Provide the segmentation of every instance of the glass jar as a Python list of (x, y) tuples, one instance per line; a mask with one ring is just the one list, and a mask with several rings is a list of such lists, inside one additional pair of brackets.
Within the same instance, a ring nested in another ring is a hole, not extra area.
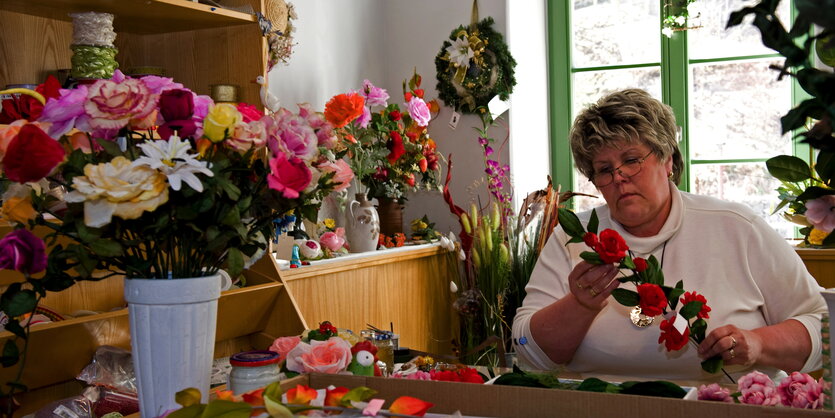
[(378, 359), (384, 363), (385, 363), (385, 370), (384, 375), (387, 376), (391, 375), (394, 365), (394, 346), (391, 334), (383, 332), (383, 333), (378, 332), (374, 334), (374, 345), (378, 348), (377, 355)]
[(279, 354), (275, 352), (263, 350), (261, 351), (250, 351), (238, 353), (229, 358), (232, 369), (229, 375), (228, 384), (228, 389), (233, 391), (236, 396), (257, 389), (264, 387), (273, 382), (280, 380), (280, 371), (278, 366), (279, 360)]

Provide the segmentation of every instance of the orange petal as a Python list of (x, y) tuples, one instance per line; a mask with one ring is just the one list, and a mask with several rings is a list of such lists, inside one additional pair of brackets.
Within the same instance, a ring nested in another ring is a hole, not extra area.
[(340, 402), (347, 392), (348, 394), (348, 388), (344, 387), (338, 387), (333, 389), (326, 389), (326, 396), (324, 404), (326, 406), (340, 406)]
[(314, 389), (307, 386), (297, 385), (296, 387), (291, 389), (287, 391), (287, 397), (288, 403), (292, 404), (301, 405), (305, 405), (309, 404), (311, 400), (315, 399), (317, 396), (317, 391)]
[(234, 394), (232, 390), (217, 390), (216, 393), (216, 398), (220, 400), (226, 400), (233, 401)]
[(260, 388), (244, 394), (242, 396), (243, 401), (253, 406), (263, 406), (264, 402), (263, 395), (265, 388)]
[(396, 399), (389, 408), (390, 412), (397, 414), (408, 415), (423, 416), (434, 404), (413, 397), (403, 396)]

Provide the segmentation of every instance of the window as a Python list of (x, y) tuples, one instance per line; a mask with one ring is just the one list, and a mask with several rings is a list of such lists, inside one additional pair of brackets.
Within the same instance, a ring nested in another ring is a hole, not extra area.
[[(572, 179), (572, 190), (597, 195), (595, 187), (572, 166), (567, 135), (574, 117), (583, 107), (609, 92), (630, 87), (641, 88), (673, 107), (681, 131), (680, 144), (686, 163), (680, 189), (747, 204), (786, 237), (793, 235), (794, 228), (778, 214), (770, 215), (779, 202), (775, 190), (780, 183), (768, 174), (764, 161), (779, 154), (804, 154), (788, 135), (781, 135), (779, 119), (793, 104), (793, 85), (788, 78), (778, 82), (776, 72), (768, 68), (769, 64), (782, 62), (782, 57), (762, 45), (758, 30), (748, 23), (726, 31), (725, 26), (730, 13), (756, 1), (700, 0), (690, 6), (691, 24), (701, 26), (666, 38), (661, 34), (660, 27), (663, 0), (613, 0), (607, 1), (573, 0), (569, 2), (549, 1), (549, 41), (552, 93), (552, 172), (563, 185), (569, 175)], [(574, 198), (577, 210), (585, 210), (603, 204), (601, 198)], [(780, 4), (782, 16), (789, 16), (789, 1)]]

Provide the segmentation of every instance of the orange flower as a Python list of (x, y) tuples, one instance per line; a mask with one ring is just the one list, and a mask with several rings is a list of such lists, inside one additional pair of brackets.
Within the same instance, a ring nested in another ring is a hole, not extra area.
[(30, 220), (35, 218), (37, 214), (32, 205), (31, 196), (25, 197), (11, 197), (4, 201), (0, 210), (0, 218), (4, 218), (18, 223), (25, 224)]
[(215, 393), (217, 399), (222, 400), (234, 401), (234, 392), (231, 390), (217, 390)]
[(317, 397), (317, 391), (314, 389), (307, 386), (297, 385), (296, 387), (291, 389), (287, 391), (287, 402), (291, 404), (300, 405), (308, 405), (311, 401)]
[(253, 406), (264, 406), (264, 400), (263, 395), (265, 388), (261, 388), (243, 394), (242, 397), (243, 401)]
[(397, 414), (408, 415), (423, 416), (434, 404), (412, 397), (407, 396), (403, 396), (396, 399), (391, 405), (389, 409), (391, 413)]
[(324, 403), (325, 406), (329, 406), (336, 407), (341, 406), (341, 401), (348, 392), (348, 388), (344, 387), (337, 387), (333, 389), (326, 389), (326, 395)]
[(335, 96), (326, 104), (324, 113), (327, 121), (331, 123), (334, 127), (339, 128), (343, 127), (350, 122), (362, 115), (364, 104), (364, 99), (357, 93), (341, 94)]

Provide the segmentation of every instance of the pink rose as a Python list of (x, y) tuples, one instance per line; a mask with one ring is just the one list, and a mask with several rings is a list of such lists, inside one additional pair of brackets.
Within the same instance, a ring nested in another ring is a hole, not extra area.
[[(152, 94), (159, 94), (166, 90), (177, 89), (183, 89), (184, 87), (181, 83), (173, 82), (173, 78), (149, 75), (141, 78), (142, 81)], [(121, 81), (117, 79), (114, 73), (114, 81)], [(124, 80), (124, 77), (120, 78)]]
[(367, 79), (363, 81), (362, 88), (358, 93), (365, 99), (368, 106), (376, 106), (387, 107), (387, 101), (390, 97), (386, 90), (375, 86)]
[(721, 387), (718, 383), (713, 383), (708, 385), (701, 385), (698, 389), (698, 400), (717, 401), (722, 402), (733, 403), (733, 400), (728, 389)]
[(269, 164), (271, 171), (267, 178), (268, 186), (272, 189), (281, 192), (284, 197), (290, 199), (295, 199), (299, 197), (301, 191), (305, 189), (311, 181), (313, 175), (305, 163), (301, 159), (294, 157), (289, 158), (284, 153), (280, 153), (270, 160)]
[(26, 229), (17, 229), (7, 234), (0, 241), (0, 268), (17, 270), (25, 274), (34, 274), (45, 270), (47, 263), (47, 256), (45, 252), (45, 244), (41, 239)]
[(306, 120), (283, 108), (277, 112), (269, 116), (262, 119), (267, 125), (268, 145), (273, 154), (286, 153), (293, 157), (297, 157), (303, 160), (308, 161), (312, 160), (318, 153), (318, 138), (315, 133)]
[(252, 121), (256, 121), (261, 119), (265, 115), (253, 105), (246, 103), (237, 103), (237, 109), (241, 114), (245, 123), (248, 123)]
[(770, 406), (779, 405), (781, 402), (780, 395), (774, 383), (769, 376), (757, 371), (753, 371), (739, 379), (738, 384), (739, 391), (741, 395), (739, 398), (740, 402), (747, 404)]
[(334, 132), (333, 126), (328, 122), (320, 112), (314, 111), (308, 103), (298, 104), (299, 110), (298, 115), (306, 120), (310, 126), (316, 133), (318, 141), (318, 146), (328, 149), (333, 149), (338, 142), (338, 138)]
[(336, 232), (327, 231), (319, 237), (320, 244), (331, 251), (337, 251), (341, 249), (344, 245), (346, 241), (344, 237), (344, 228), (336, 228)]
[(266, 144), (267, 137), (266, 126), (264, 123), (256, 120), (248, 123), (240, 123), (236, 125), (231, 137), (224, 141), (224, 145), (228, 146), (242, 153), (244, 153), (252, 148), (257, 149), (263, 148)]
[(822, 379), (818, 381), (814, 380), (810, 375), (794, 371), (791, 375), (782, 380), (777, 389), (781, 397), (782, 404), (796, 408), (813, 409), (823, 409), (824, 395), (822, 394), (825, 383)]
[(414, 97), (407, 102), (408, 111), (411, 117), (419, 126), (424, 127), (428, 125), (430, 121), (431, 117), (430, 111), (427, 105), (424, 100), (418, 97)]
[(323, 174), (328, 173), (335, 173), (331, 181), (335, 186), (333, 191), (341, 191), (347, 189), (354, 177), (354, 174), (351, 168), (346, 161), (341, 159), (334, 162), (328, 161), (319, 164), (317, 167)]
[(361, 128), (367, 128), (371, 120), (371, 116), (370, 107), (364, 106), (361, 114), (353, 123)]
[(153, 115), (155, 120), (156, 96), (152, 94), (143, 82), (138, 79), (126, 78), (120, 82), (108, 80), (99, 80), (89, 87), (87, 100), (84, 104), (85, 111), (90, 118), (89, 123), (92, 128), (111, 131), (120, 129), (130, 124), (136, 127), (147, 127), (144, 125), (153, 125), (153, 119), (150, 124), (146, 121)]
[(286, 366), (289, 370), (300, 373), (309, 373), (313, 372), (334, 374), (346, 370), (352, 358), (351, 351), (351, 345), (346, 341), (338, 337), (332, 337), (325, 341), (313, 341), (309, 344), (301, 342), (297, 345), (288, 353)]
[(287, 357), (289, 352), (299, 344), (301, 340), (299, 336), (292, 336), (288, 337), (281, 337), (276, 339), (270, 347), (269, 350), (275, 352), (279, 354), (279, 361), (284, 361)]
[(810, 200), (805, 203), (807, 210), (805, 214), (807, 219), (815, 228), (828, 233), (832, 232), (835, 228), (835, 195), (826, 195), (816, 199)]

